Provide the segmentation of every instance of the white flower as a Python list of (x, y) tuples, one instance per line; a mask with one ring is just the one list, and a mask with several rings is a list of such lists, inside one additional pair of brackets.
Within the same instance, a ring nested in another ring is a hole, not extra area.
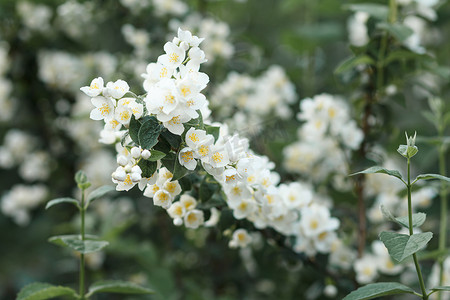
[(377, 260), (374, 256), (365, 254), (362, 258), (356, 260), (354, 266), (354, 267), (356, 274), (356, 280), (361, 284), (365, 284), (373, 282), (377, 277), (378, 276), (377, 269)]
[(229, 247), (232, 248), (244, 248), (250, 245), (252, 241), (252, 237), (248, 234), (247, 230), (241, 228), (239, 229), (238, 229), (233, 232), (232, 239), (229, 243)]
[(102, 96), (98, 96), (91, 99), (92, 104), (96, 107), (92, 110), (90, 114), (90, 118), (93, 120), (100, 120), (105, 119), (107, 120), (113, 118), (114, 114), (114, 104), (111, 99), (106, 98)]
[(148, 92), (149, 92), (152, 86), (158, 82), (163, 79), (170, 79), (174, 73), (174, 69), (159, 63), (151, 63), (147, 65), (146, 71), (147, 73), (141, 75), (145, 78), (143, 85), (144, 89)]
[(196, 199), (191, 196), (187, 194), (183, 194), (180, 198), (180, 202), (185, 209), (186, 211), (190, 211), (196, 208), (197, 203)]
[(209, 161), (210, 165), (214, 168), (217, 168), (224, 167), (230, 162), (229, 160), (227, 151), (222, 147), (214, 145), (211, 148), (210, 160)]
[(188, 147), (186, 147), (181, 150), (180, 151), (178, 157), (180, 164), (185, 167), (189, 170), (193, 170), (196, 168), (197, 164), (197, 162), (194, 157), (194, 153), (192, 149)]
[(166, 181), (161, 188), (169, 193), (171, 196), (173, 198), (181, 193), (182, 190), (180, 185), (178, 181), (176, 180), (174, 181)]
[(186, 212), (186, 209), (179, 201), (172, 204), (167, 211), (170, 217), (174, 219), (182, 219), (184, 216)]
[(93, 79), (90, 85), (91, 86), (88, 86), (80, 88), (80, 90), (90, 97), (94, 97), (99, 96), (102, 92), (104, 88), (104, 82), (102, 77), (98, 77), (94, 79)]
[(121, 98), (129, 91), (129, 87), (127, 83), (122, 80), (118, 80), (113, 83), (114, 82), (108, 82), (106, 86), (106, 94), (116, 99), (120, 99)]
[(168, 191), (161, 189), (155, 193), (153, 197), (153, 201), (154, 205), (163, 207), (163, 208), (167, 209), (171, 206), (172, 202), (172, 197)]
[(128, 125), (131, 119), (132, 113), (131, 109), (127, 107), (123, 106), (118, 106), (115, 111), (115, 119), (119, 122), (124, 125)]
[(180, 29), (182, 28), (178, 28), (178, 38), (181, 42), (185, 42), (187, 44), (192, 47), (198, 47), (200, 44), (204, 39), (205, 38), (198, 38), (197, 36), (193, 36), (191, 32), (186, 30), (187, 31)]
[(184, 123), (190, 120), (191, 118), (184, 114), (182, 111), (176, 110), (171, 113), (171, 117), (168, 121), (164, 121), (163, 124), (170, 132), (177, 135), (181, 135), (184, 131), (184, 127), (183, 124)]
[(171, 42), (167, 42), (164, 46), (164, 51), (165, 49), (166, 54), (162, 55), (158, 58), (158, 63), (173, 69), (179, 67), (184, 60), (186, 55), (185, 50)]
[(184, 222), (186, 227), (195, 229), (197, 228), (204, 223), (204, 216), (203, 211), (195, 209), (190, 211), (189, 211), (185, 214), (184, 218)]

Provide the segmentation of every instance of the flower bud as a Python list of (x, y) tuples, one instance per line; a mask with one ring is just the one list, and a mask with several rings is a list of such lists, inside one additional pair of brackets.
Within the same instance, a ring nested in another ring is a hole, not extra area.
[(127, 157), (123, 155), (119, 155), (117, 158), (117, 162), (120, 166), (124, 166), (128, 164), (128, 159)]
[(139, 158), (141, 154), (141, 150), (140, 147), (133, 147), (130, 152), (131, 152), (131, 156), (136, 159), (137, 158)]
[(133, 173), (135, 172), (131, 173), (131, 178), (132, 182), (139, 182), (142, 178), (140, 173)]
[(136, 165), (132, 167), (131, 170), (132, 173), (142, 174), (142, 172), (141, 168), (137, 165)]
[(126, 178), (126, 173), (123, 167), (118, 167), (114, 173), (113, 171), (112, 177), (116, 180), (120, 181), (124, 181)]
[(151, 152), (148, 150), (146, 149), (142, 151), (141, 156), (142, 158), (147, 160), (148, 159), (151, 157)]
[(173, 220), (173, 224), (176, 226), (180, 226), (184, 223), (183, 222), (181, 218), (176, 218)]

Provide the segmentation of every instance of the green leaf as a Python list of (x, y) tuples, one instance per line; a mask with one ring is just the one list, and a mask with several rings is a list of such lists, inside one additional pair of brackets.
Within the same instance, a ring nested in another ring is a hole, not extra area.
[(164, 167), (165, 167), (172, 173), (174, 173), (174, 169), (175, 161), (178, 160), (177, 156), (175, 153), (171, 152), (169, 152), (161, 161)]
[[(421, 212), (417, 213), (414, 213), (412, 216), (412, 224), (413, 228), (415, 227), (419, 227), (425, 222), (426, 218), (426, 214)], [(409, 221), (408, 216), (402, 216), (404, 217), (399, 217), (394, 219), (401, 225), (407, 228), (409, 228)]]
[(366, 3), (368, 4), (354, 4), (346, 6), (346, 8), (352, 11), (357, 12), (364, 12), (375, 18), (382, 20), (387, 20), (389, 12), (389, 8), (385, 5), (377, 4)]
[(206, 130), (207, 134), (209, 134), (213, 135), (214, 139), (214, 142), (216, 142), (219, 137), (220, 127), (215, 126), (205, 125)]
[(60, 246), (68, 247), (76, 251), (84, 254), (88, 253), (97, 252), (101, 250), (110, 243), (106, 241), (87, 239), (81, 240), (80, 236), (74, 235), (63, 235), (61, 236), (56, 236), (49, 238), (49, 242), (53, 243)]
[(146, 178), (150, 178), (155, 172), (157, 168), (157, 162), (155, 161), (153, 161), (141, 159), (138, 164), (139, 167), (141, 168), (142, 172), (141, 176)]
[(135, 143), (139, 145), (139, 136), (138, 138), (139, 131), (142, 125), (140, 121), (136, 120), (134, 115), (132, 115), (129, 125), (129, 129), (128, 131), (131, 138)]
[(78, 185), (83, 184), (87, 182), (87, 176), (83, 170), (79, 170), (75, 175), (75, 181)]
[(374, 166), (362, 171), (354, 173), (348, 176), (353, 176), (359, 174), (365, 174), (380, 173), (389, 175), (398, 178), (404, 182), (404, 181), (399, 171), (395, 170), (390, 170), (383, 168), (379, 166)]
[(46, 283), (41, 283), (37, 282), (33, 283), (27, 285), (21, 289), (16, 299), (17, 300), (38, 300), (49, 299), (61, 296), (72, 296), (74, 299), (77, 295), (73, 289), (66, 287), (60, 286), (56, 286)]
[(449, 182), (450, 182), (450, 178), (442, 175), (436, 174), (421, 174), (416, 177), (416, 179), (412, 182), (415, 182), (419, 180), (437, 179), (443, 180)]
[(153, 294), (154, 292), (153, 290), (143, 287), (133, 283), (129, 282), (114, 280), (109, 280), (107, 281), (101, 281), (93, 283), (89, 288), (88, 294), (85, 296), (89, 297), (96, 293), (113, 293), (134, 294)]
[(214, 183), (208, 182), (210, 177), (208, 175), (201, 183), (199, 189), (199, 199), (203, 202), (205, 202), (211, 199), (214, 194), (219, 188), (218, 184), (216, 183)]
[(406, 60), (423, 61), (431, 58), (426, 54), (419, 54), (411, 51), (403, 50), (393, 50), (395, 51), (390, 51), (385, 60), (383, 65), (386, 66), (395, 61), (404, 61)]
[(433, 235), (431, 232), (420, 233), (411, 235), (411, 236), (403, 234), (392, 232), (381, 232), (380, 237), (381, 240), (387, 248), (389, 253), (392, 258), (399, 262), (403, 261), (404, 259), (417, 252), (424, 247), (431, 239)]
[(178, 153), (174, 162), (174, 166), (172, 181), (174, 181), (180, 179), (189, 173), (189, 170), (180, 164), (179, 160), (178, 159)]
[(98, 188), (93, 191), (88, 195), (87, 200), (86, 207), (92, 202), (103, 196), (107, 193), (112, 192), (110, 191), (115, 191), (115, 187), (107, 185), (105, 185)]
[(55, 205), (62, 203), (69, 203), (75, 205), (79, 210), (80, 208), (79, 203), (76, 199), (68, 197), (62, 197), (64, 198), (60, 198), (54, 199), (52, 200), (47, 203), (45, 209), (47, 209)]
[(419, 149), (415, 146), (399, 145), (399, 147), (397, 150), (397, 152), (406, 158), (411, 158), (415, 155), (417, 154), (418, 150)]
[(442, 291), (446, 291), (450, 292), (450, 286), (439, 286), (437, 287), (431, 288), (431, 290), (433, 293), (436, 292)]
[(379, 283), (374, 283), (363, 286), (347, 295), (343, 300), (364, 300), (371, 299), (384, 296), (402, 294), (407, 293), (412, 294), (416, 293), (410, 288), (402, 284), (394, 282), (381, 282)]
[(180, 136), (178, 135), (176, 135), (167, 130), (163, 130), (161, 134), (164, 138), (170, 145), (172, 147), (176, 149), (178, 149), (182, 141)]
[(158, 143), (158, 138), (160, 134), (164, 127), (159, 123), (155, 117), (150, 117), (148, 120), (143, 123), (139, 130), (138, 134), (139, 144), (143, 149), (147, 149), (149, 150)]
[(381, 30), (382, 29), (386, 30), (395, 37), (398, 41), (402, 42), (406, 40), (407, 38), (413, 34), (413, 30), (407, 26), (402, 24), (396, 23), (392, 24), (388, 23), (379, 23), (378, 26)]
[(161, 159), (167, 155), (163, 152), (156, 150), (151, 150), (150, 153), (151, 151), (151, 155), (148, 160), (149, 161), (156, 161)]
[(369, 56), (364, 54), (365, 55), (353, 56), (351, 57), (342, 62), (335, 70), (334, 73), (336, 74), (340, 74), (350, 70), (356, 67), (356, 66), (364, 64), (369, 65), (374, 65), (375, 61), (370, 57)]

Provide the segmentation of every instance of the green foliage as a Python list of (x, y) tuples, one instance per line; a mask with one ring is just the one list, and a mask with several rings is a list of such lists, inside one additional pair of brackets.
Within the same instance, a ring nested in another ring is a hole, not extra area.
[(114, 280), (109, 280), (107, 281), (101, 281), (93, 283), (89, 288), (88, 294), (85, 296), (89, 297), (97, 293), (113, 293), (134, 294), (153, 294), (154, 292), (153, 290), (143, 287), (133, 283), (129, 282)]
[(90, 203), (91, 203), (101, 197), (110, 192), (115, 190), (116, 189), (112, 186), (108, 186), (106, 185), (98, 188), (93, 191), (88, 195), (85, 207), (88, 207)]
[(405, 183), (399, 171), (395, 170), (389, 170), (379, 166), (375, 166), (371, 167), (362, 171), (354, 173), (348, 176), (353, 176), (359, 174), (370, 174), (377, 173), (386, 174), (397, 178), (401, 180)]
[(146, 178), (150, 178), (155, 172), (157, 168), (157, 162), (155, 161), (141, 159), (138, 164), (142, 171), (142, 177)]
[(136, 120), (134, 115), (133, 114), (130, 120), (128, 134), (129, 132), (130, 137), (135, 143), (139, 144), (139, 138), (138, 133), (139, 135), (139, 130), (142, 124), (141, 123), (139, 120)]
[(450, 178), (442, 175), (436, 174), (421, 174), (416, 177), (416, 179), (412, 182), (414, 183), (420, 180), (424, 180), (435, 179), (443, 180), (449, 182), (450, 182)]
[(57, 297), (64, 296), (69, 297), (75, 299), (77, 296), (76, 292), (72, 289), (67, 287), (60, 286), (56, 286), (46, 283), (42, 283), (36, 282), (27, 285), (21, 289), (16, 299), (17, 300), (40, 300), (49, 299)]
[(369, 284), (358, 289), (352, 292), (342, 300), (365, 300), (372, 299), (385, 296), (403, 294), (407, 293), (410, 294), (415, 294), (414, 290), (402, 284), (394, 282), (382, 282), (376, 283)]
[[(426, 214), (424, 213), (418, 212), (420, 213), (414, 213), (412, 216), (412, 227), (419, 227), (425, 222), (426, 218)], [(395, 218), (396, 222), (406, 228), (409, 228), (409, 221), (408, 216), (402, 216), (404, 217), (399, 217)]]
[(379, 23), (378, 26), (381, 30), (382, 29), (386, 30), (391, 34), (399, 41), (402, 42), (406, 40), (407, 38), (413, 34), (413, 30), (408, 27), (408, 26), (401, 24), (397, 23), (393, 24), (387, 23)]
[(166, 129), (164, 130), (162, 130), (161, 135), (170, 145), (172, 147), (176, 149), (179, 148), (182, 141), (180, 136), (172, 133)]
[(78, 208), (79, 210), (80, 208), (78, 200), (68, 197), (62, 197), (64, 198), (60, 198), (54, 199), (52, 200), (47, 203), (45, 209), (47, 209), (55, 205), (62, 203), (68, 203), (72, 204)]
[(75, 177), (75, 181), (80, 189), (83, 190), (89, 189), (88, 188), (92, 185), (90, 184), (92, 183), (88, 182), (87, 177), (84, 171), (80, 170), (76, 173)]
[(60, 236), (56, 236), (49, 238), (49, 242), (53, 243), (57, 245), (67, 247), (72, 249), (80, 253), (86, 254), (87, 253), (97, 252), (101, 250), (110, 243), (106, 241), (87, 239), (83, 240), (77, 235), (62, 235)]
[(215, 192), (216, 193), (219, 189), (219, 185), (212, 180), (213, 179), (212, 177), (208, 175), (209, 176), (205, 176), (204, 180), (201, 182), (199, 190), (199, 199), (203, 202), (205, 202), (211, 199)]
[(357, 12), (364, 12), (375, 18), (379, 19), (380, 20), (387, 20), (389, 13), (389, 9), (386, 5), (367, 3), (363, 4), (354, 4), (346, 6), (346, 8), (352, 11)]
[(158, 143), (158, 138), (164, 127), (158, 122), (156, 118), (152, 116), (147, 120), (143, 123), (139, 129), (138, 136), (139, 144), (143, 149), (147, 149), (149, 150)]
[(335, 70), (334, 73), (337, 74), (341, 74), (353, 69), (358, 66), (361, 65), (375, 65), (375, 61), (369, 56), (365, 54), (361, 54), (363, 55), (354, 56), (350, 57), (342, 62)]
[(213, 135), (214, 139), (214, 142), (217, 142), (218, 136), (219, 138), (220, 127), (208, 125), (205, 125), (205, 127), (207, 134), (209, 134)]
[(400, 262), (418, 251), (427, 245), (427, 244), (431, 239), (433, 235), (431, 232), (419, 233), (411, 235), (412, 236), (393, 232), (380, 232), (380, 238), (388, 250), (391, 257), (397, 261)]
[(406, 158), (411, 158), (415, 155), (417, 154), (418, 150), (419, 149), (415, 146), (400, 145), (397, 150), (397, 152)]
[(151, 155), (148, 159), (148, 161), (154, 162), (159, 160), (165, 157), (166, 155), (166, 153), (156, 150), (151, 150)]

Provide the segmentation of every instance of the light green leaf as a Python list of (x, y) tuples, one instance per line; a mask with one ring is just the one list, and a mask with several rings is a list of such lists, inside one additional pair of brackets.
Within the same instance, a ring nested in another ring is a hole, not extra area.
[(441, 291), (445, 291), (450, 292), (450, 286), (437, 286), (439, 287), (435, 287), (431, 289), (432, 293)]
[[(412, 224), (413, 228), (415, 227), (419, 227), (425, 222), (426, 218), (426, 214), (421, 212), (417, 213), (414, 213), (412, 216)], [(404, 217), (399, 217), (394, 219), (401, 225), (407, 228), (409, 228), (409, 221), (408, 216), (402, 216)]]
[(402, 294), (407, 293), (412, 294), (416, 293), (410, 288), (402, 284), (394, 282), (382, 282), (378, 283), (374, 283), (363, 286), (347, 295), (343, 300), (366, 300), (384, 296)]
[(60, 246), (68, 247), (76, 251), (84, 254), (88, 253), (97, 252), (101, 250), (109, 244), (109, 242), (100, 240), (85, 239), (84, 242), (78, 235), (64, 235), (60, 236), (56, 236), (49, 238), (49, 242), (53, 243)]
[(151, 150), (150, 153), (151, 151), (151, 155), (148, 160), (149, 161), (156, 161), (161, 159), (167, 155), (163, 152), (156, 150)]
[(21, 289), (16, 299), (17, 300), (40, 300), (49, 299), (61, 296), (72, 296), (73, 298), (78, 297), (76, 293), (73, 289), (66, 287), (60, 286), (56, 286), (46, 283), (41, 283), (37, 282), (33, 283), (27, 285)]
[(348, 176), (353, 176), (359, 174), (365, 174), (380, 173), (389, 175), (398, 178), (404, 182), (404, 181), (399, 171), (395, 170), (390, 170), (383, 168), (379, 166), (374, 166), (362, 171), (354, 173)]
[(449, 182), (450, 182), (450, 178), (442, 175), (436, 174), (421, 174), (416, 177), (416, 179), (412, 182), (415, 182), (419, 180), (439, 179), (442, 180)]
[(389, 14), (389, 10), (387, 6), (385, 5), (368, 3), (366, 4), (356, 4), (348, 5), (346, 8), (352, 11), (357, 12), (364, 12), (375, 18), (382, 20), (387, 20), (388, 14)]
[(147, 149), (149, 150), (158, 143), (158, 138), (160, 134), (164, 127), (158, 122), (156, 118), (152, 116), (152, 117), (148, 118), (148, 120), (143, 123), (139, 130), (138, 134), (139, 144), (143, 149)]
[(107, 193), (112, 192), (110, 191), (115, 191), (115, 187), (106, 185), (98, 188), (93, 191), (88, 195), (87, 200), (86, 207), (92, 202), (103, 196)]
[(89, 291), (86, 297), (89, 297), (96, 293), (113, 293), (136, 294), (153, 294), (154, 292), (153, 290), (146, 288), (130, 282), (111, 280), (106, 281), (101, 281), (94, 283), (89, 287)]
[(397, 150), (397, 152), (406, 158), (411, 158), (415, 155), (417, 154), (418, 150), (419, 149), (415, 146), (399, 145), (399, 147)]
[(398, 41), (402, 42), (407, 39), (407, 38), (413, 34), (413, 30), (407, 26), (402, 24), (397, 23), (393, 24), (387, 23), (379, 23), (378, 26), (380, 28), (386, 30), (395, 37)]
[(340, 74), (350, 70), (354, 68), (359, 65), (365, 64), (366, 65), (373, 65), (376, 63), (375, 62), (372, 58), (367, 55), (361, 55), (357, 56), (353, 56), (349, 58), (344, 61), (335, 69), (334, 73), (336, 74)]
[(75, 182), (78, 184), (83, 184), (87, 182), (87, 176), (83, 170), (79, 170), (75, 175)]
[(410, 236), (393, 232), (381, 232), (380, 237), (381, 240), (387, 248), (389, 253), (392, 258), (399, 262), (403, 261), (404, 259), (417, 252), (424, 247), (431, 239), (433, 235), (431, 232), (420, 233), (414, 234)]
[(68, 197), (62, 197), (64, 198), (60, 198), (54, 199), (52, 200), (47, 203), (45, 209), (47, 209), (55, 205), (62, 203), (69, 203), (75, 205), (79, 210), (80, 208), (79, 203), (76, 199)]

